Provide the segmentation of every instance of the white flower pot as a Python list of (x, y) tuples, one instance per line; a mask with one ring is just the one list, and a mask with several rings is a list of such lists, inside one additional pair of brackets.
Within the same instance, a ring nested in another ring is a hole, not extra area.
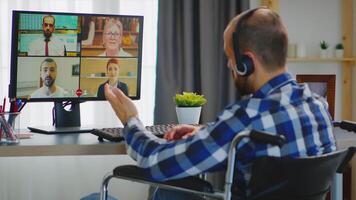
[(335, 52), (335, 57), (338, 58), (343, 58), (344, 50), (342, 49), (336, 49)]
[(327, 58), (328, 56), (328, 51), (325, 49), (321, 49), (320, 53), (320, 57), (323, 58)]
[(199, 122), (201, 111), (201, 107), (176, 107), (176, 111), (179, 125), (180, 124), (198, 124)]

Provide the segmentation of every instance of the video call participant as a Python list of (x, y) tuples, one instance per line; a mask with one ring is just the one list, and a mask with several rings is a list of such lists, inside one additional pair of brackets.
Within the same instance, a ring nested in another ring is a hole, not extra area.
[(99, 56), (120, 57), (131, 57), (133, 56), (129, 53), (123, 50), (121, 46), (122, 42), (123, 32), (123, 26), (121, 22), (117, 19), (113, 18), (106, 18), (103, 33), (103, 46), (105, 47), (105, 51), (103, 53), (99, 54)]
[[(327, 103), (313, 94), (306, 84), (298, 84), (287, 71), (286, 62), (288, 39), (286, 29), (277, 13), (265, 8), (258, 9), (242, 13), (231, 20), (224, 32), (224, 48), (235, 84), (240, 93), (247, 96), (226, 107), (218, 117), (215, 122), (197, 130), (194, 126), (186, 125), (177, 126), (165, 134), (165, 140), (156, 137), (148, 131), (138, 117), (138, 112), (132, 101), (119, 90), (115, 88), (110, 89), (109, 85), (105, 85), (105, 93), (107, 98), (116, 114), (125, 127), (123, 133), (127, 147), (127, 152), (145, 172), (151, 178), (158, 181), (163, 181), (195, 175), (211, 171), (226, 170), (228, 151), (232, 140), (240, 131), (253, 129), (270, 132), (272, 134), (284, 135), (287, 141), (282, 148), (272, 148), (268, 145), (252, 145), (248, 139), (239, 144), (237, 166), (237, 176), (234, 182), (234, 188), (238, 188), (233, 199), (245, 199), (248, 194), (247, 186), (250, 180), (251, 161), (258, 156), (305, 157), (327, 153), (336, 150), (335, 140), (332, 131), (332, 123), (327, 108)], [(189, 195), (161, 189), (156, 194), (155, 199), (198, 199)]]
[(43, 83), (43, 86), (35, 91), (31, 94), (31, 98), (40, 98), (59, 97), (64, 97), (68, 96), (68, 92), (59, 86), (55, 84), (55, 82), (57, 75), (57, 65), (55, 61), (51, 58), (46, 58), (41, 64), (40, 69), (40, 73), (41, 79)]
[(54, 35), (55, 27), (55, 20), (54, 16), (50, 15), (46, 15), (45, 17), (44, 15), (42, 22), (43, 36), (41, 36), (29, 44), (28, 55), (31, 56), (64, 56), (65, 54), (65, 44)]
[(112, 58), (107, 62), (106, 69), (106, 75), (108, 78), (108, 80), (99, 86), (97, 94), (97, 97), (101, 99), (105, 99), (104, 88), (105, 84), (109, 84), (110, 88), (111, 87), (119, 88), (127, 97), (128, 93), (128, 87), (126, 83), (120, 82), (118, 77), (119, 75), (120, 68), (118, 59)]

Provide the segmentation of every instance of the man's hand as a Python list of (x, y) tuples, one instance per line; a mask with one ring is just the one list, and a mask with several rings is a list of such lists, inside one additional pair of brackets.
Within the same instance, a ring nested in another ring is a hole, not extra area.
[(132, 117), (138, 117), (138, 112), (135, 105), (133, 103), (120, 89), (116, 88), (112, 88), (111, 90), (109, 84), (105, 84), (105, 96), (106, 98), (110, 103), (113, 109), (120, 120), (124, 125), (126, 125), (129, 118)]
[(165, 134), (163, 138), (169, 141), (175, 140), (184, 139), (195, 134), (196, 132), (200, 127), (189, 125), (185, 125), (179, 125), (174, 127), (166, 133)]

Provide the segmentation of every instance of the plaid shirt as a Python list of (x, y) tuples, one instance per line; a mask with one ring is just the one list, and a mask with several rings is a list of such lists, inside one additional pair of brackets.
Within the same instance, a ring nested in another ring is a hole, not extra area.
[(274, 134), (284, 135), (287, 140), (286, 144), (281, 148), (265, 144), (253, 144), (247, 137), (238, 144), (237, 167), (237, 185), (239, 197), (247, 196), (246, 186), (250, 179), (250, 164), (255, 157), (264, 156), (279, 156), (302, 157), (322, 154), (336, 150), (335, 140), (332, 131), (332, 125), (330, 116), (327, 110), (327, 103), (311, 92), (306, 84), (297, 84), (290, 74), (284, 73), (270, 80), (249, 98), (237, 102), (225, 108), (217, 117), (216, 121), (199, 130), (194, 136), (175, 141), (168, 141), (156, 137), (146, 130), (138, 118), (130, 118), (123, 132), (127, 143), (128, 154), (135, 159), (140, 167), (144, 168), (148, 176), (156, 180), (162, 181), (190, 176), (206, 172), (226, 169), (228, 152), (232, 138), (241, 131), (254, 129), (265, 131)]

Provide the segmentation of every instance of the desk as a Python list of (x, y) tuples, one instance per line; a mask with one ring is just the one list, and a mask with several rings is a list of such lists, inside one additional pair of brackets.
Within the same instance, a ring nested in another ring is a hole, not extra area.
[[(29, 156), (51, 156), (74, 155), (117, 155), (126, 154), (125, 144), (123, 142), (117, 143), (105, 141), (106, 142), (99, 142), (96, 136), (89, 133), (73, 134), (67, 134), (47, 135), (34, 133), (31, 139), (21, 139), (19, 144), (15, 145), (0, 145), (0, 157)], [(334, 130), (338, 148), (346, 148), (352, 146), (356, 146), (356, 133), (344, 131), (336, 127)]]
[[(22, 139), (19, 144), (10, 146), (0, 146), (0, 199), (22, 200), (27, 199), (49, 199), (53, 200), (72, 199), (79, 199), (93, 192), (97, 192), (104, 175), (119, 165), (134, 164), (135, 162), (126, 155), (125, 143), (99, 142), (96, 136), (89, 133), (75, 134), (45, 135), (35, 133), (31, 139)], [(112, 183), (111, 187), (116, 188), (110, 195), (124, 199), (142, 199), (146, 198), (147, 186), (132, 183), (126, 183), (122, 186), (122, 182), (117, 181)], [(130, 193), (126, 192), (132, 188), (138, 189), (135, 193)]]
[(4, 146), (0, 145), (0, 157), (30, 156), (52, 156), (75, 155), (111, 155), (126, 154), (126, 150), (124, 142), (119, 143), (109, 142), (99, 142), (96, 136), (89, 133), (73, 134), (67, 134), (47, 135), (34, 133), (31, 139), (21, 139), (19, 144), (15, 145), (10, 145)]
[[(96, 136), (89, 133), (75, 134), (44, 135), (35, 133), (31, 139), (22, 139), (19, 144), (8, 146), (0, 146), (0, 157), (32, 156), (52, 156), (75, 155), (111, 155), (126, 154), (125, 144), (123, 142), (119, 143), (107, 142), (99, 142)], [(335, 137), (339, 148), (346, 148), (350, 146), (356, 146), (356, 134), (340, 130), (339, 128), (335, 128)], [(356, 167), (352, 167), (351, 185), (356, 185)], [(351, 199), (356, 200), (356, 190), (351, 190)], [(351, 166), (356, 166), (356, 155), (351, 162)]]

